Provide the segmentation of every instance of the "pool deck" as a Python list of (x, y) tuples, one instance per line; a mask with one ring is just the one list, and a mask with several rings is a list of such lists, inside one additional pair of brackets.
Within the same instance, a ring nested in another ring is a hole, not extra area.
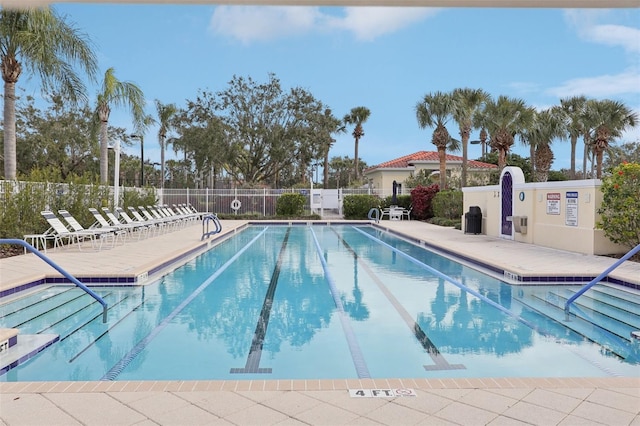
[[(199, 424), (250, 425), (402, 425), (414, 424), (461, 425), (640, 425), (640, 367), (636, 377), (584, 378), (397, 379), (220, 381), (58, 382), (24, 382), (0, 383), (0, 425), (192, 425)], [(498, 271), (506, 271), (515, 281), (532, 276), (565, 277), (598, 275), (616, 260), (606, 257), (583, 255), (479, 235), (465, 235), (460, 231), (413, 221), (383, 221), (381, 226), (449, 253), (456, 253)], [(201, 242), (202, 225), (198, 223), (179, 230), (140, 240), (133, 239), (114, 247), (97, 251), (86, 245), (81, 252), (75, 247), (47, 251), (47, 256), (73, 275), (87, 277), (115, 277), (144, 283), (187, 261), (208, 247), (212, 238)], [(0, 260), (0, 293), (6, 294), (26, 284), (58, 275), (50, 266), (30, 254)], [(413, 389), (417, 396), (389, 397), (351, 397), (347, 389)], [(640, 263), (626, 262), (612, 274), (614, 278), (640, 285)], [(228, 235), (247, 224), (243, 221), (222, 221), (224, 234)]]

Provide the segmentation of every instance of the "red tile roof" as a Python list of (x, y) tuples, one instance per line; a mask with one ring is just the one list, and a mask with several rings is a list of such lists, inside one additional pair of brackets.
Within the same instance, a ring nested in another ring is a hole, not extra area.
[[(418, 152), (411, 154), (373, 166), (368, 169), (369, 171), (382, 168), (407, 168), (411, 164), (418, 162), (433, 162), (438, 163), (439, 161), (438, 153), (434, 151), (418, 151)], [(473, 160), (468, 160), (467, 164), (469, 168), (482, 169), (498, 168), (496, 165)], [(462, 162), (463, 157), (446, 154), (446, 162)]]

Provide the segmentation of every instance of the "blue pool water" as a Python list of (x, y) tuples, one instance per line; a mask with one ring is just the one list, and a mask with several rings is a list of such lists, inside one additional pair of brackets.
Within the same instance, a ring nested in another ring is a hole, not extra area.
[[(1, 381), (70, 380), (273, 379), (447, 377), (557, 377), (638, 376), (639, 345), (623, 337), (640, 328), (637, 312), (640, 296), (622, 289), (602, 288), (609, 296), (586, 293), (582, 311), (597, 307), (587, 315), (598, 319), (594, 322), (571, 319), (578, 331), (571, 331), (562, 320), (544, 313), (580, 287), (574, 286), (510, 286), (495, 278), (369, 226), (256, 226), (250, 227), (154, 283), (141, 287), (93, 288), (109, 302), (109, 321), (103, 325), (100, 307), (75, 287), (53, 286), (2, 303), (0, 327), (19, 327), (22, 334), (59, 334), (60, 340), (33, 358), (0, 376)], [(607, 325), (612, 308), (623, 319)]]

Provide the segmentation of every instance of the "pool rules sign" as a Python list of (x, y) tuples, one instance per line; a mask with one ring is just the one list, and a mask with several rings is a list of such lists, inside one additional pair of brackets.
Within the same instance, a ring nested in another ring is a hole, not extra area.
[(578, 226), (578, 191), (570, 191), (566, 193), (566, 198), (565, 221), (565, 226)]

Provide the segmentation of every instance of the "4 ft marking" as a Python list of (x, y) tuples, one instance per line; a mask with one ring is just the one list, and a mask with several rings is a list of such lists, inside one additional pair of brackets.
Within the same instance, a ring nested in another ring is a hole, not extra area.
[(398, 389), (350, 389), (349, 392), (351, 397), (358, 398), (366, 398), (377, 397), (388, 398), (406, 396), (418, 396), (413, 389), (403, 388)]

